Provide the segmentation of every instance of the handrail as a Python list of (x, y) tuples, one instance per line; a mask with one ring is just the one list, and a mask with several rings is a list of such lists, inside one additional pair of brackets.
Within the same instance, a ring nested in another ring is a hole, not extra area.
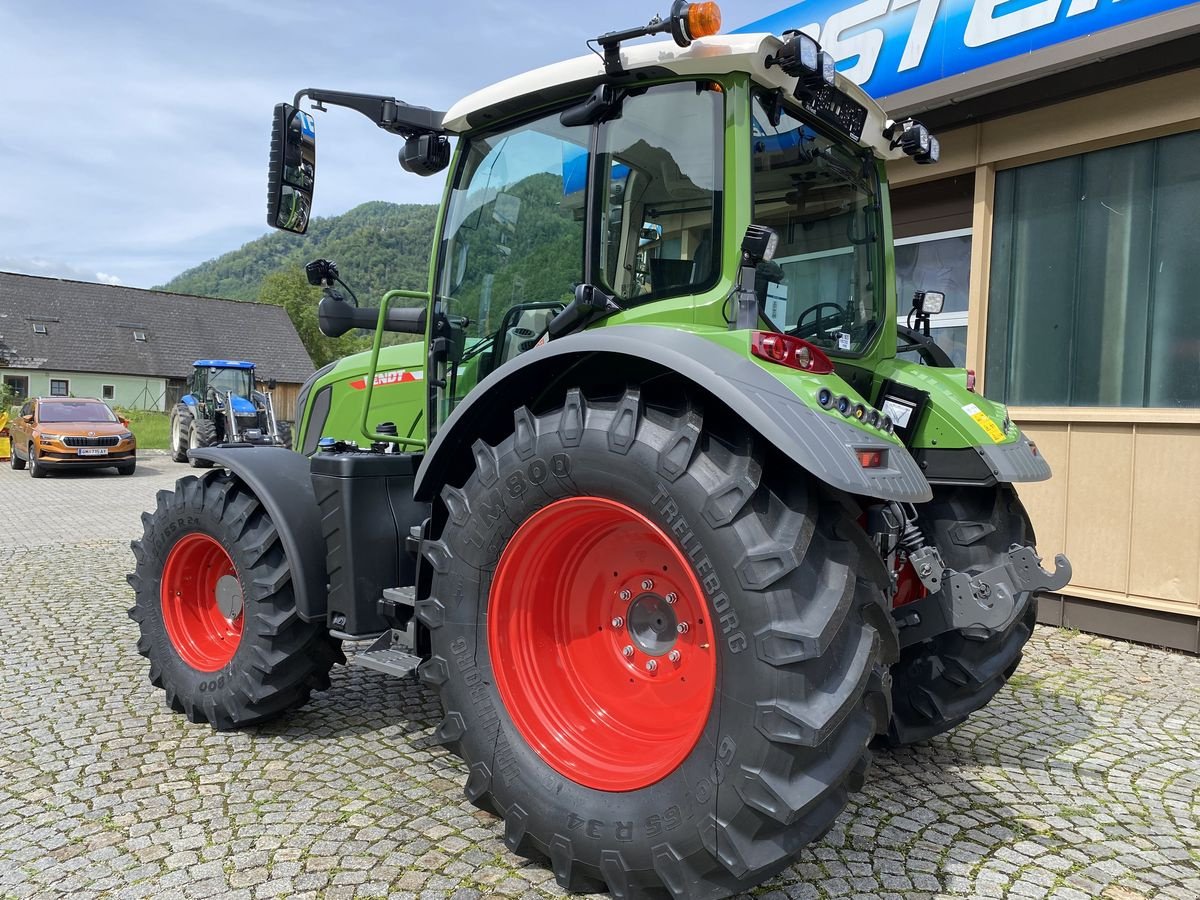
[(390, 290), (383, 295), (373, 341), (365, 388), (366, 392), (360, 429), (362, 434), (371, 442), (387, 442), (423, 450), (428, 445), (425, 439), (405, 436), (381, 434), (369, 428), (368, 423), (379, 354), (385, 329), (387, 313), (392, 300), (397, 298), (422, 300), (428, 305), (430, 298), (429, 293), (404, 290)]

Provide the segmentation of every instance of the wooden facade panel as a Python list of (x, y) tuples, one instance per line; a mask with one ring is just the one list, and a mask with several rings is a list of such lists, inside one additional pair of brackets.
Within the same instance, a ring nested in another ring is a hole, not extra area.
[(1200, 428), (1138, 425), (1135, 434), (1135, 461), (1133, 476), (1129, 587), (1130, 594), (1181, 602), (1200, 608), (1200, 474)]
[(1031, 427), (1019, 422), (1022, 429), (1035, 443), (1052, 468), (1053, 476), (1049, 481), (1018, 485), (1019, 496), (1029, 515), (1036, 534), (1038, 551), (1044, 560), (1051, 560), (1058, 552), (1064, 552), (1066, 534), (1068, 457), (1069, 437), (1067, 425), (1040, 424)]
[(301, 385), (292, 383), (278, 383), (272, 394), (272, 400), (275, 410), (276, 417), (281, 420), (294, 421), (296, 414), (296, 403)]
[(1072, 425), (1070, 431), (1067, 482), (1067, 513), (1065, 550), (1074, 567), (1074, 583), (1082, 586), (1121, 593), (1127, 593), (1129, 566), (1129, 531), (1132, 521), (1132, 485), (1134, 461), (1134, 443), (1132, 426)]

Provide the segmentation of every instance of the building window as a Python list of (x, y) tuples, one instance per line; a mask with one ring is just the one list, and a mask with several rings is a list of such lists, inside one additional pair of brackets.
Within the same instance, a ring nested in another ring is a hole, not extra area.
[[(965, 367), (971, 246), (971, 229), (967, 228), (895, 239), (895, 258), (898, 324), (905, 325), (915, 291), (942, 291), (946, 298), (943, 312), (931, 317), (931, 335), (935, 341), (959, 367)], [(904, 355), (912, 361), (921, 361), (914, 350)]]
[(1195, 287), (1200, 281), (1200, 132), (1191, 132), (999, 172), (996, 181), (985, 388), (990, 396), (1018, 405), (1156, 407), (1199, 407), (1200, 401), (1200, 318), (1195, 311)]
[[(28, 396), (28, 392), (29, 380), (27, 376), (5, 375), (3, 378), (3, 384), (10, 392), (14, 400), (25, 400)], [(0, 412), (5, 412), (6, 410), (0, 408)]]
[(107, 401), (115, 398), (115, 385), (105, 384), (102, 387), (102, 399)]
[(137, 342), (143, 342), (147, 341), (147, 335), (145, 331), (139, 331), (135, 330), (133, 333), (133, 339)]
[(46, 325), (42, 323), (33, 323), (33, 333), (41, 335), (46, 335), (48, 332)]
[(50, 379), (50, 395), (56, 397), (65, 397), (69, 396), (69, 380), (65, 379)]

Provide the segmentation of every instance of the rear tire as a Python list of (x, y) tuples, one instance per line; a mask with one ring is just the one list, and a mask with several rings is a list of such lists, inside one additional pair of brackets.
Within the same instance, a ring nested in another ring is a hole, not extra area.
[(10, 448), (10, 468), (15, 471), (21, 471), (25, 469), (26, 465), (26, 461), (18, 456), (16, 445), (12, 445)]
[(312, 691), (328, 689), (331, 665), (344, 661), (339, 645), (320, 624), (303, 622), (297, 613), (290, 565), (269, 512), (241, 482), (219, 470), (203, 477), (188, 476), (177, 482), (175, 491), (159, 491), (155, 512), (143, 514), (144, 536), (131, 544), (137, 567), (127, 578), (135, 593), (135, 604), (128, 613), (140, 628), (138, 652), (150, 661), (150, 683), (165, 691), (167, 704), (194, 722), (207, 722), (219, 730), (241, 727), (272, 719), (307, 702)]
[(171, 429), (171, 457), (174, 462), (188, 462), (187, 453), (191, 431), (192, 415), (186, 404), (181, 403), (176, 406)]
[[(1036, 622), (1037, 600), (1027, 591), (1018, 597), (1019, 613), (1005, 631), (991, 636), (953, 631), (903, 649), (900, 662), (893, 668), (893, 715), (888, 742), (898, 746), (923, 741), (954, 728), (990, 701), (1016, 670)], [(998, 564), (1013, 544), (1033, 544), (1033, 535), (1027, 514), (1012, 488), (936, 488), (932, 502), (918, 506), (919, 522), (928, 540), (937, 546), (947, 566), (973, 575)]]
[[(423, 553), (433, 572), (430, 596), (417, 602), (417, 617), (431, 632), (432, 657), (419, 669), (422, 680), (439, 688), (446, 716), (434, 735), (466, 760), (468, 800), (504, 818), (506, 844), (515, 853), (549, 861), (559, 885), (571, 891), (610, 890), (616, 897), (722, 897), (747, 889), (784, 868), (804, 846), (826, 833), (866, 775), (870, 740), (888, 726), (888, 666), (896, 657), (896, 635), (884, 603), (884, 568), (844, 504), (799, 469), (746, 440), (744, 426), (728, 428), (732, 441), (706, 426), (697, 405), (671, 410), (648, 407), (634, 388), (615, 401), (591, 401), (573, 388), (562, 406), (538, 416), (519, 408), (512, 432), (495, 447), (476, 441), (474, 470), (462, 488), (442, 488), (438, 538), (425, 544)], [(650, 706), (666, 718), (676, 697), (698, 727), (673, 729), (643, 711)], [(616, 509), (616, 519), (600, 518), (592, 533), (558, 510), (587, 512), (589, 506)], [(659, 645), (632, 629), (636, 610), (659, 615)], [(674, 676), (714, 677), (711, 701)], [(695, 618), (681, 636), (667, 608)], [(538, 709), (567, 729), (530, 724)], [(629, 622), (619, 627), (610, 610), (627, 607)], [(606, 715), (571, 718), (581, 705)], [(638, 650), (626, 656), (624, 627)], [(553, 633), (571, 638), (554, 643), (536, 639)]]
[(38, 461), (35, 447), (31, 444), (28, 449), (28, 457), (27, 455), (30, 477), (37, 479), (45, 478), (48, 473), (47, 468)]
[[(198, 449), (212, 446), (218, 442), (218, 438), (216, 426), (211, 420), (203, 419), (194, 419), (191, 424), (189, 442), (189, 449)], [(212, 466), (211, 461), (198, 459), (189, 454), (188, 461), (192, 468), (208, 468)]]

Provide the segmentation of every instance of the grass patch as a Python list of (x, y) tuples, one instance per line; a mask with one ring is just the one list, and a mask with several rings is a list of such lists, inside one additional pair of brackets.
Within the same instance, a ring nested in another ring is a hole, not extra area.
[(130, 420), (130, 429), (136, 437), (138, 449), (169, 449), (169, 414), (164, 412), (140, 410), (118, 409), (118, 414)]

